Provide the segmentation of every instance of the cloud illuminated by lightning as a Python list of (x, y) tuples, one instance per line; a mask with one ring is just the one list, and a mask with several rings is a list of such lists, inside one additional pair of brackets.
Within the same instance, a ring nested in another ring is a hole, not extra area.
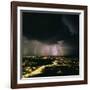
[(48, 55), (53, 56), (62, 56), (67, 55), (71, 52), (69, 52), (72, 48), (66, 44), (65, 45), (64, 41), (58, 41), (57, 43), (53, 44), (49, 44), (41, 42), (37, 40), (29, 40), (25, 37), (24, 36), (24, 40), (23, 44), (24, 42), (23, 47), (23, 54), (24, 56), (28, 56), (32, 55), (30, 56), (34, 55), (45, 56), (50, 56)]

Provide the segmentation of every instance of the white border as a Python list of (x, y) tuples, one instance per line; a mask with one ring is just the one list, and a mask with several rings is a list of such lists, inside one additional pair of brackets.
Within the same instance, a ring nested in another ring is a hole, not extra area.
[[(84, 11), (83, 10), (69, 9), (71, 10), (67, 9), (58, 9), (46, 8), (42, 8), (28, 7), (17, 7), (17, 82), (18, 84), (37, 83), (52, 82), (56, 82), (71, 81), (84, 80)], [(64, 76), (50, 77), (39, 77), (35, 78), (23, 79), (20, 78), (20, 55), (21, 57), (20, 53), (21, 49), (20, 51), (20, 39), (21, 35), (20, 26), (20, 11), (23, 10), (28, 10), (43, 11), (49, 11), (60, 12), (75, 13), (77, 14), (80, 13), (80, 17), (79, 20), (80, 18), (79, 22), (80, 20), (79, 25), (80, 25), (79, 30), (79, 34), (80, 38), (79, 36), (80, 41), (79, 43), (80, 47), (79, 45), (80, 49), (79, 47), (80, 51), (79, 53), (80, 57), (80, 75), (74, 76)]]

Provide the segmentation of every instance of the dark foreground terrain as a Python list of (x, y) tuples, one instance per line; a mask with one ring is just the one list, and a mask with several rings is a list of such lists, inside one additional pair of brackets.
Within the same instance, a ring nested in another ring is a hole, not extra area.
[(53, 76), (60, 76), (75, 75), (79, 75), (79, 59), (76, 57), (68, 57), (54, 56), (25, 56), (24, 58), (23, 56), (22, 67), (22, 78), (38, 77), (42, 77)]

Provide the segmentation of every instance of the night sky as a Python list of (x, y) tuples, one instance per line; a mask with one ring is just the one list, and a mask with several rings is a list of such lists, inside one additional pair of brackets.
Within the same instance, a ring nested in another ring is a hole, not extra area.
[(22, 28), (23, 38), (22, 42), (23, 52), (24, 57), (26, 54), (26, 56), (31, 55), (40, 55), (44, 56), (45, 55), (66, 56), (70, 55), (77, 56), (79, 53), (79, 49), (78, 51), (79, 45), (79, 15), (75, 14), (59, 14), (59, 13), (57, 14), (53, 13), (52, 15), (52, 13), (32, 12), (23, 12), (22, 15)]

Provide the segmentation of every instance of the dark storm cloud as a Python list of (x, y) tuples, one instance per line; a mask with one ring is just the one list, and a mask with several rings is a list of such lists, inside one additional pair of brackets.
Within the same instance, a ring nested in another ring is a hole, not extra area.
[[(47, 46), (45, 47), (49, 47), (51, 48), (50, 46), (54, 45), (54, 46), (56, 45), (57, 50), (61, 48), (60, 47), (66, 48), (65, 50), (64, 48), (64, 53), (62, 54), (64, 54), (66, 49), (72, 50), (75, 53), (79, 52), (78, 51), (78, 45), (79, 29), (79, 15), (71, 15), (67, 14), (69, 15), (63, 14), (56, 14), (40, 13), (30, 13), (24, 12), (23, 15), (23, 25), (22, 23), (23, 29), (23, 34), (24, 38), (28, 38), (26, 39), (22, 39), (25, 40), (23, 41), (28, 43), (25, 43), (24, 44), (24, 50), (25, 48), (24, 52), (28, 52), (28, 54), (34, 54), (36, 53), (30, 51), (35, 51), (35, 47), (39, 48), (37, 51), (41, 49), (39, 47), (41, 47), (45, 45)], [(61, 44), (58, 44), (59, 41), (61, 43), (63, 40), (64, 42), (62, 47)], [(48, 52), (52, 50), (50, 48), (50, 50)], [(67, 47), (66, 45), (67, 42)], [(37, 52), (40, 53), (42, 52)]]

